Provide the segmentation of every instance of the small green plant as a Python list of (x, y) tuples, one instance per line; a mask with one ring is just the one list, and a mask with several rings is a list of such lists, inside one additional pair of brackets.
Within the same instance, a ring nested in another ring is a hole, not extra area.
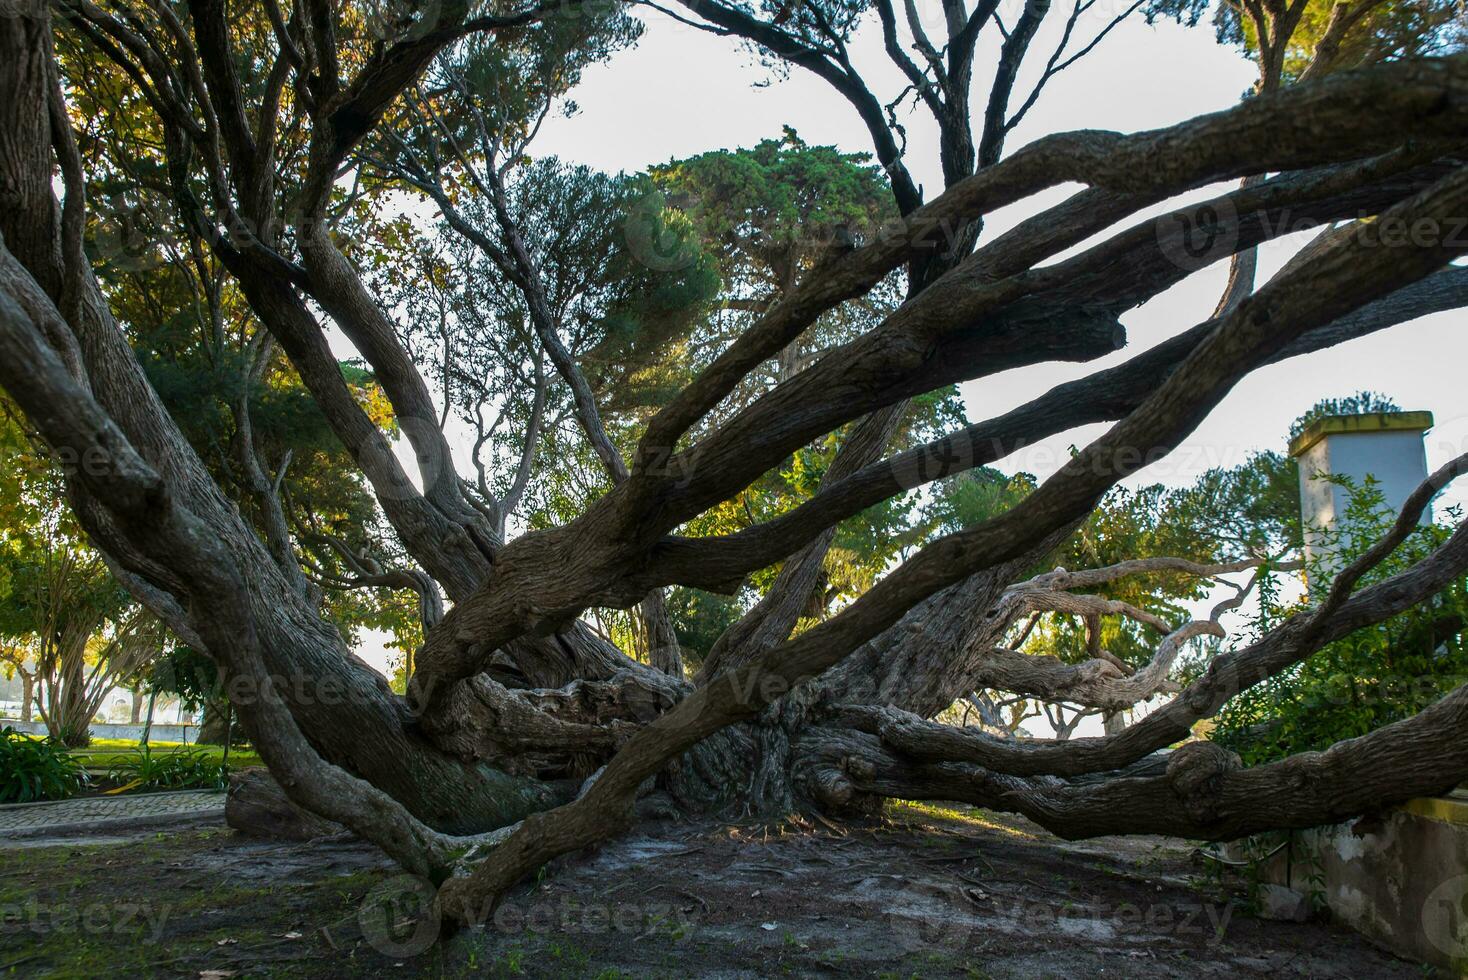
[(7, 726), (0, 730), (0, 803), (20, 803), (67, 798), (76, 793), (87, 780), (87, 775), (80, 763), (69, 755), (66, 747), (56, 740), (37, 738)]
[[(1297, 664), (1234, 697), (1218, 715), (1211, 738), (1238, 753), (1246, 765), (1269, 763), (1303, 751), (1320, 751), (1341, 740), (1358, 736), (1414, 715), (1456, 687), (1468, 673), (1468, 645), (1457, 625), (1468, 615), (1468, 582), (1460, 578), (1436, 595), (1383, 622), (1356, 631), (1329, 644)], [(1308, 570), (1309, 592), (1297, 601), (1283, 601), (1274, 583), (1262, 578), (1256, 635), (1264, 634), (1293, 612), (1322, 599), (1340, 568), (1363, 553), (1392, 526), (1395, 517), (1376, 480), (1368, 478), (1358, 485), (1341, 476), (1330, 479), (1343, 489), (1348, 505), (1337, 526), (1319, 530), (1317, 540), (1330, 559), (1317, 558)], [(1358, 590), (1402, 571), (1440, 547), (1452, 533), (1452, 523), (1420, 525), (1394, 552), (1364, 576)], [(1456, 508), (1445, 508), (1445, 516), (1454, 524), (1462, 517)]]
[(136, 755), (116, 760), (108, 770), (108, 779), (127, 789), (223, 789), (227, 784), (227, 766), (203, 751), (193, 750), (155, 753), (145, 746)]

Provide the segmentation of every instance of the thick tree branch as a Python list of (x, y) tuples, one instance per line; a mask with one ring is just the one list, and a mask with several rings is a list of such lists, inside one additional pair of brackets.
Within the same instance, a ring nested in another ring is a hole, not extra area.
[[(1326, 644), (1413, 607), (1450, 584), (1468, 568), (1468, 525), (1465, 521), (1441, 547), (1409, 569), (1329, 606), (1322, 605), (1296, 614), (1252, 644), (1214, 659), (1205, 672), (1176, 698), (1119, 734), (1064, 742), (1034, 740), (1024, 744), (1001, 742), (971, 731), (936, 725), (908, 716), (892, 726), (859, 708), (843, 709), (839, 715), (846, 724), (882, 734), (884, 740), (917, 758), (970, 762), (1018, 775), (1049, 774), (1068, 776), (1121, 768), (1190, 735), (1193, 724), (1214, 714), (1230, 697), (1293, 666)], [(1353, 567), (1358, 571), (1340, 576), (1331, 593), (1345, 595), (1341, 585), (1386, 556), (1415, 524), (1428, 500), (1455, 475), (1468, 468), (1468, 457), (1461, 457), (1434, 474), (1403, 508), (1401, 520)]]
[[(903, 491), (1002, 459), (1031, 443), (1084, 424), (1111, 421), (1136, 408), (1147, 393), (1159, 385), (1203, 335), (1195, 329), (1115, 367), (1063, 385), (1014, 410), (877, 462), (826, 488), (794, 510), (755, 527), (723, 538), (671, 539), (658, 546), (658, 554), (667, 558), (667, 578), (686, 584), (718, 588), (780, 558), (822, 528)], [(1271, 363), (1340, 344), (1424, 316), (1468, 305), (1468, 268), (1455, 265), (1311, 331), (1271, 359)]]
[[(530, 818), (467, 879), (452, 879), (440, 893), (447, 915), (464, 919), (471, 906), (496, 896), (552, 856), (595, 841), (625, 821), (638, 786), (677, 753), (732, 722), (747, 717), (793, 685), (833, 665), (860, 642), (895, 623), (902, 612), (926, 596), (986, 566), (1000, 562), (1087, 513), (1107, 488), (1179, 442), (1240, 377), (1305, 331), (1433, 272), (1468, 245), (1435, 244), (1387, 251), (1353, 243), (1312, 260), (1301, 269), (1266, 287), (1217, 325), (1185, 362), (1140, 408), (1083, 451), (1019, 505), (1002, 516), (929, 545), (836, 617), (773, 649), (748, 666), (720, 675), (635, 735), (621, 749), (588, 792), (573, 804)], [(1468, 208), (1468, 171), (1464, 169), (1383, 214), (1383, 221), (1441, 221)]]
[[(650, 424), (641, 443), (634, 471), (654, 469), (665, 463), (677, 440), (752, 370), (790, 344), (827, 309), (866, 290), (914, 254), (944, 246), (943, 236), (1002, 206), (1066, 181), (1161, 197), (1216, 180), (1258, 172), (1315, 166), (1392, 148), (1405, 136), (1437, 132), (1450, 139), (1457, 136), (1444, 113), (1462, 93), (1444, 100), (1444, 90), (1468, 89), (1468, 70), (1460, 60), (1402, 64), (1331, 77), (1321, 83), (1251, 100), (1237, 107), (1168, 129), (1126, 137), (1100, 132), (1058, 134), (1036, 141), (1002, 162), (963, 181), (867, 245), (819, 270), (778, 304), (673, 400)], [(1338, 125), (1342, 134), (1361, 125), (1373, 142), (1323, 137)], [(1426, 74), (1412, 77), (1424, 65), (1432, 66)]]

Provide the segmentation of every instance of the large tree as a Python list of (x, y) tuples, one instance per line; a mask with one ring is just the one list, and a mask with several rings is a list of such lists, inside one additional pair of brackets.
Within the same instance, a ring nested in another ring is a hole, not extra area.
[[(1175, 556), (1033, 574), (1119, 481), (1166, 454), (1252, 369), (1464, 303), (1463, 236), (1468, 59), (1409, 59), (1304, 81), (1161, 131), (1057, 133), (1005, 156), (1004, 137), (1031, 102), (1010, 94), (1047, 2), (1029, 3), (1016, 24), (996, 23), (996, 5), (944, 4), (946, 40), (917, 39), (921, 65), (893, 38), (887, 49), (940, 125), (945, 189), (927, 202), (902, 164), (891, 117), (848, 62), (847, 42), (869, 9), (864, 4), (690, 5), (712, 27), (823, 77), (856, 106), (889, 178), (897, 217), (825, 253), (643, 423), (627, 456), (607, 434), (584, 368), (559, 338), (565, 319), (534, 317), (518, 357), (543, 349), (608, 479), (574, 518), (507, 539), (496, 484), (460, 476), (433, 389), (403, 336), (400, 305), (373, 291), (361, 207), (386, 198), (356, 182), (401, 113), (423, 107), (408, 91), (475, 48), (500, 49), (511, 66), (577, 32), (561, 18), (622, 16), (619, 8), (299, 3), (65, 3), (0, 22), (0, 383), (67, 467), (69, 507), (131, 594), (217, 665), (245, 729), (292, 800), (373, 840), (408, 869), (434, 877), (448, 915), (464, 921), (545, 860), (625, 828), (652, 791), (684, 807), (842, 808), (889, 796), (954, 798), (1023, 813), (1060, 833), (1168, 832), (1218, 840), (1272, 827), (1313, 825), (1452, 785), (1468, 775), (1468, 689), (1334, 748), (1252, 767), (1207, 740), (1158, 756), (1242, 688), (1285, 670), (1328, 642), (1409, 608), (1459, 578), (1468, 564), (1468, 526), (1389, 579), (1354, 588), (1407, 535), (1422, 507), (1468, 460), (1436, 472), (1393, 527), (1308, 608), (1224, 657), (1142, 722), (1100, 738), (1015, 742), (929, 720), (975, 689), (1027, 692), (1119, 708), (1160, 691), (1186, 639), (1218, 630), (1216, 619), (1172, 624), (1140, 669), (1046, 661), (1005, 647), (1009, 627), (1033, 609), (1058, 608), (1130, 573), (1224, 574)], [(425, 598), (424, 638), (404, 699), (353, 655), (302, 570), (302, 537), (281, 542), (266, 507), (239, 507), (194, 447), (137, 359), (86, 251), (100, 216), (93, 179), (119, 152), (134, 160), (132, 187), (217, 262), (370, 487), (417, 590), (452, 603), (443, 615)], [(954, 383), (1049, 360), (1093, 361), (1123, 344), (1119, 316), (1215, 260), (1306, 225), (1346, 223), (1253, 293), (1158, 346), (923, 444), (884, 456), (911, 400)], [(1112, 424), (1051, 477), (978, 519), (943, 530), (825, 618), (804, 616), (842, 523), (902, 492), (991, 463), (1032, 440), (1098, 421)], [(578, 618), (592, 608), (630, 609), (674, 585), (725, 593), (777, 563), (768, 591), (717, 640), (696, 676), (631, 659)], [(494, 225), (472, 226), (528, 307), (547, 284), (503, 191), (505, 153), (534, 129), (534, 99), (499, 98), (505, 116), (462, 150), (464, 177), (444, 199), (479, 198)], [(834, 432), (841, 445), (804, 502), (734, 533), (690, 534), (699, 517)], [(822, 319), (905, 269), (908, 299), (718, 419), (724, 401)], [(415, 480), (331, 351), (335, 329), (360, 353), (418, 464)], [(978, 139), (968, 123), (977, 34), (993, 22), (1004, 43)], [(1084, 189), (976, 247), (985, 215), (1069, 182)], [(1147, 220), (1137, 212), (1194, 188), (1251, 177), (1236, 190)], [(424, 109), (457, 142), (476, 112)], [(475, 835), (514, 825), (489, 851), (465, 854)], [(893, 7), (874, 4), (879, 29), (895, 38)]]

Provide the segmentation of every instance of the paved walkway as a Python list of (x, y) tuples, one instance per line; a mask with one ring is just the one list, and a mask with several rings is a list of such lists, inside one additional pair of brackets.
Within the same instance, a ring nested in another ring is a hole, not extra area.
[(192, 790), (135, 794), (112, 797), (89, 797), (69, 800), (0, 806), (0, 837), (59, 828), (107, 830), (111, 827), (149, 820), (167, 821), (172, 818), (223, 816), (225, 792)]

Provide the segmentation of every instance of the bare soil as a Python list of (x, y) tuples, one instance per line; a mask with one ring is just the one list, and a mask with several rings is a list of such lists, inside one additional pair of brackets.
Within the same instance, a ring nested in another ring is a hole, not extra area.
[(19, 976), (300, 977), (723, 977), (812, 976), (825, 977), (1422, 977), (1425, 969), (1390, 956), (1342, 926), (1323, 921), (1295, 924), (1260, 920), (1249, 913), (1247, 882), (1210, 873), (1185, 842), (1160, 838), (1101, 839), (1080, 844), (1062, 842), (1024, 821), (969, 809), (894, 804), (883, 819), (847, 825), (665, 823), (549, 867), (506, 899), (480, 926), (440, 940), (425, 885), (401, 874), (375, 849), (353, 840), (292, 844), (247, 839), (223, 828), (71, 840), (32, 840), (0, 851), (0, 972)]

